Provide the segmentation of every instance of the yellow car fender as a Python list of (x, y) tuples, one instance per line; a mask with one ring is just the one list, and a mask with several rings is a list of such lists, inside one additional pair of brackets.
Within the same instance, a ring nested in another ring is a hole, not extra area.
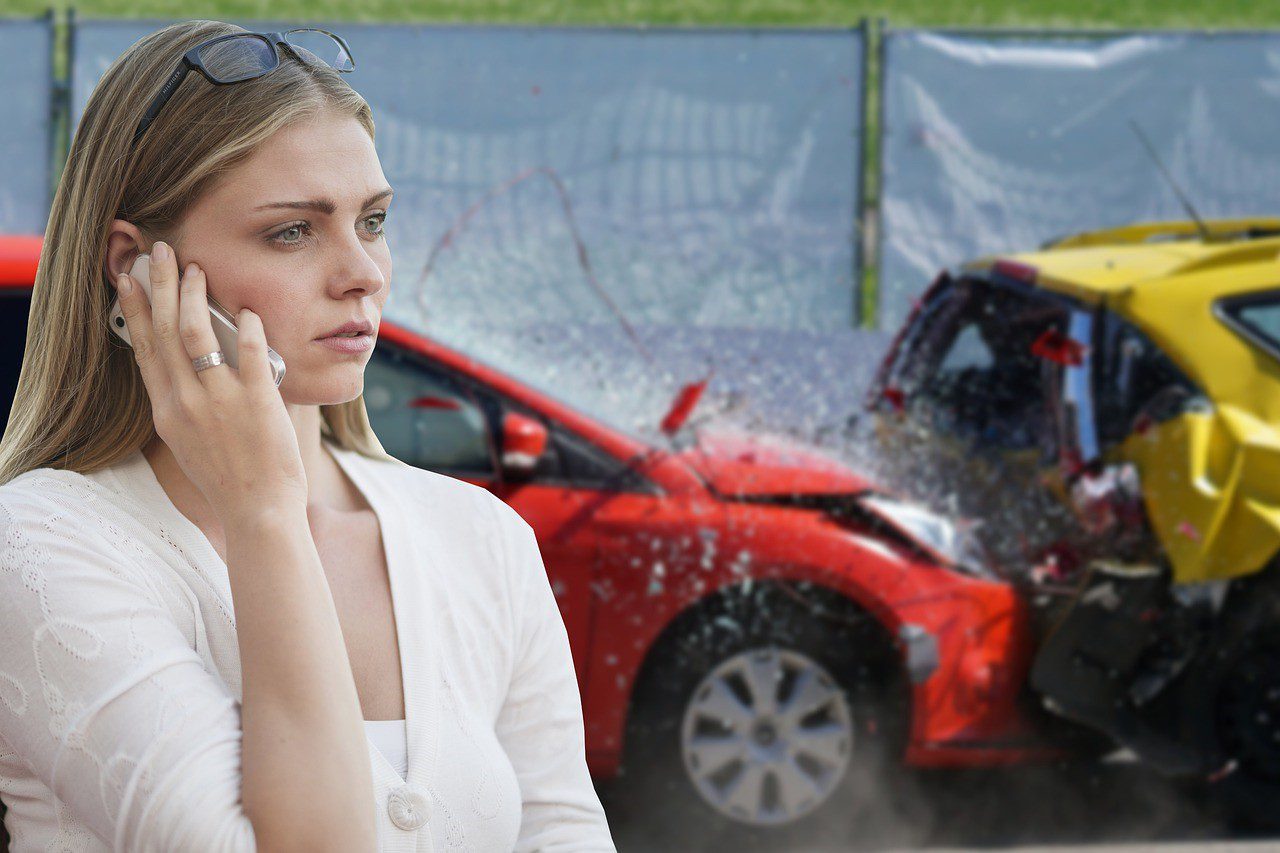
[(1136, 466), (1142, 479), (1145, 505), (1151, 523), (1171, 562), (1176, 584), (1232, 578), (1255, 573), (1280, 551), (1280, 438), (1271, 426), (1235, 406), (1221, 405), (1212, 409), (1188, 412), (1131, 435), (1122, 445), (1122, 455)]

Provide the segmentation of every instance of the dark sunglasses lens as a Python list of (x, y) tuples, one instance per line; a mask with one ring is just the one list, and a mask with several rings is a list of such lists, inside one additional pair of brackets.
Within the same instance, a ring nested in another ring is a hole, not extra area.
[(199, 56), (207, 71), (218, 80), (225, 83), (236, 82), (256, 77), (275, 67), (277, 61), (273, 47), (264, 39), (256, 36), (246, 35), (220, 41), (201, 49)]
[(286, 33), (285, 39), (304, 61), (324, 63), (340, 71), (349, 71), (354, 69), (354, 61), (340, 43), (326, 33), (314, 29)]

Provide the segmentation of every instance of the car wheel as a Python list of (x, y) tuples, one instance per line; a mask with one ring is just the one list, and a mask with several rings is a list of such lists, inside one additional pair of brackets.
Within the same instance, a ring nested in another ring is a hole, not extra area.
[(756, 584), (755, 589), (723, 596), (673, 627), (645, 666), (633, 697), (618, 797), (652, 840), (695, 850), (695, 839), (717, 848), (738, 839), (794, 840), (847, 831), (861, 808), (874, 808), (875, 795), (891, 787), (907, 724), (907, 700), (897, 653), (883, 628), (870, 616), (826, 589)]
[(1225, 763), (1214, 786), (1217, 798), (1231, 819), (1244, 828), (1273, 831), (1280, 830), (1280, 815), (1275, 807), (1280, 801), (1280, 628), (1272, 624), (1258, 628), (1241, 640), (1224, 659), (1216, 691), (1215, 716), (1217, 743)]

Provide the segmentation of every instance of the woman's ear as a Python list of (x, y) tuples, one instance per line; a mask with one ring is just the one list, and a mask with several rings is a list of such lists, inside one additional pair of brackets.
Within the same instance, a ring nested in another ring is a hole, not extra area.
[(132, 267), (134, 261), (139, 254), (150, 252), (152, 241), (146, 238), (136, 226), (126, 220), (114, 219), (108, 237), (104, 272), (112, 283), (120, 274), (128, 272)]

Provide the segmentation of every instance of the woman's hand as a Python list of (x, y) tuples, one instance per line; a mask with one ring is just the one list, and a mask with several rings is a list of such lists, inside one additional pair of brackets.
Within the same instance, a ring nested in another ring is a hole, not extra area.
[(133, 348), (151, 403), (156, 431), (224, 524), (282, 509), (306, 508), (308, 489), (295, 430), (273, 379), (261, 319), (246, 307), (235, 318), (238, 329), (238, 370), (225, 363), (197, 372), (191, 359), (219, 350), (208, 307), (205, 273), (194, 263), (188, 264), (180, 282), (173, 249), (163, 242), (155, 242), (150, 259), (151, 305), (142, 287), (125, 272), (116, 281)]

